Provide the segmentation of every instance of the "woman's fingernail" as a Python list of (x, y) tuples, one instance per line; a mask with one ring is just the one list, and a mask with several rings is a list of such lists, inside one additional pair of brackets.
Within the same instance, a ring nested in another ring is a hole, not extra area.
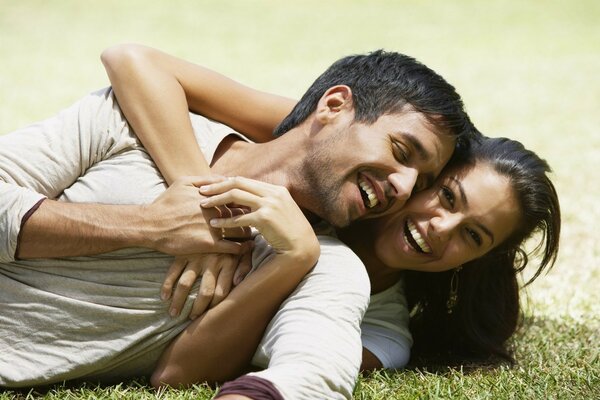
[(176, 317), (178, 315), (177, 310), (176, 308), (171, 308), (169, 312), (170, 316), (172, 317)]
[(209, 190), (210, 190), (211, 185), (203, 185), (199, 187), (199, 189), (201, 192), (205, 192)]
[(161, 292), (160, 296), (163, 301), (165, 301), (169, 299), (169, 292), (167, 291), (161, 291)]
[(209, 199), (203, 199), (200, 201), (200, 205), (202, 206), (206, 206), (209, 202)]
[(219, 220), (217, 219), (211, 219), (209, 222), (211, 226), (216, 227), (220, 226), (219, 225)]
[(196, 319), (198, 315), (191, 315), (189, 316), (190, 320), (195, 320)]

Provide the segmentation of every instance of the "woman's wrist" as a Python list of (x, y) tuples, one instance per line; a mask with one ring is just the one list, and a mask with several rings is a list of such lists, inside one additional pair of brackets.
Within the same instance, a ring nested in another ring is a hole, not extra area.
[(319, 259), (320, 253), (320, 245), (314, 233), (310, 239), (305, 239), (300, 243), (299, 243), (291, 249), (279, 252), (281, 259), (293, 266), (298, 266), (301, 268), (309, 269), (313, 267)]

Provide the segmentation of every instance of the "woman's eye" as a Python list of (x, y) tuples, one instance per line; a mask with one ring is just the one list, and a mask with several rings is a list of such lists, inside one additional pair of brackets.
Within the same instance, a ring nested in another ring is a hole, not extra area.
[(478, 246), (481, 246), (482, 242), (481, 236), (478, 233), (471, 229), (467, 229), (467, 233)]
[(441, 190), (441, 194), (444, 200), (449, 204), (450, 208), (453, 208), (454, 206), (455, 201), (454, 194), (447, 186), (442, 186), (440, 190)]

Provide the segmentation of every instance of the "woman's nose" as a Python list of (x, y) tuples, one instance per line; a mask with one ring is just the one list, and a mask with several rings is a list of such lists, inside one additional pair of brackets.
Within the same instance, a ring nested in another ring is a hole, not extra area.
[(430, 233), (429, 231), (430, 236), (440, 242), (444, 242), (448, 241), (454, 231), (460, 224), (461, 219), (460, 215), (451, 213), (444, 213), (444, 214), (433, 217), (430, 222), (429, 227)]

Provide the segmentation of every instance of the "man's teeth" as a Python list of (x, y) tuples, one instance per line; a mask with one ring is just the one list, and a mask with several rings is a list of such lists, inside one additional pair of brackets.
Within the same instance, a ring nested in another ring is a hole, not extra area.
[(407, 223), (408, 228), (410, 233), (422, 252), (427, 253), (431, 253), (431, 249), (430, 248), (421, 235), (412, 221), (408, 220)]
[(358, 182), (361, 189), (366, 193), (367, 197), (367, 204), (366, 204), (368, 208), (372, 208), (376, 206), (379, 202), (374, 190), (369, 183), (361, 177), (359, 177)]

